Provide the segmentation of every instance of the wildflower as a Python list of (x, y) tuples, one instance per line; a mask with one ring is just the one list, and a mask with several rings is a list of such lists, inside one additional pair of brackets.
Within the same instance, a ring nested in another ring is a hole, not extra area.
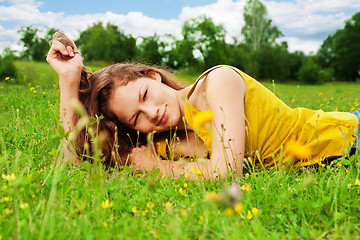
[(226, 208), (224, 212), (225, 215), (227, 216), (231, 216), (235, 214), (234, 210), (230, 208)]
[(1, 211), (6, 215), (8, 215), (14, 212), (13, 211), (12, 209), (5, 208)]
[(295, 181), (302, 181), (302, 179), (300, 178), (295, 178)]
[(45, 95), (46, 93), (47, 92), (43, 92), (41, 93)]
[(165, 205), (167, 207), (171, 207), (173, 205), (169, 202), (166, 202)]
[(108, 226), (106, 222), (103, 222), (103, 226), (106, 227)]
[(32, 87), (31, 86), (30, 91), (32, 91), (36, 88), (34, 87)]
[(9, 80), (10, 78), (11, 77), (6, 77), (5, 80)]
[(20, 203), (20, 207), (21, 209), (25, 209), (29, 207), (29, 204), (27, 203)]
[(207, 194), (207, 199), (212, 201), (216, 201), (218, 198), (217, 194), (213, 191), (211, 191), (211, 192)]
[(104, 209), (109, 208), (113, 206), (113, 202), (111, 202), (107, 199), (106, 201), (102, 201), (101, 207), (104, 208)]
[(147, 207), (151, 209), (152, 208), (156, 205), (155, 204), (151, 202), (148, 202), (146, 205)]
[(35, 198), (35, 194), (30, 195), (33, 197), (31, 198)]
[(185, 210), (183, 208), (182, 210), (181, 208), (180, 213), (182, 216), (186, 216), (187, 215)]
[(321, 103), (320, 106), (321, 107), (324, 105)]
[(360, 183), (359, 179), (356, 179), (355, 181), (355, 185), (360, 185)]
[(352, 185), (353, 184), (347, 184), (347, 188), (350, 189)]
[(189, 178), (189, 174), (187, 172), (184, 174), (185, 178)]
[(203, 222), (203, 216), (201, 214), (198, 221), (198, 223), (202, 224)]
[(184, 191), (181, 187), (179, 190), (179, 192), (183, 197), (185, 195)]
[(296, 158), (301, 159), (305, 159), (310, 157), (311, 156), (311, 152), (309, 147), (298, 142), (293, 141), (288, 143), (287, 149), (288, 153)]
[(341, 163), (338, 162), (336, 166), (339, 167), (341, 167)]
[(321, 96), (323, 94), (320, 92), (319, 91), (318, 96)]
[(251, 187), (247, 184), (246, 185), (242, 185), (240, 188), (244, 191), (251, 191)]
[(294, 99), (293, 98), (291, 102), (293, 103), (297, 100)]
[(212, 111), (208, 110), (208, 111), (201, 112), (195, 115), (193, 119), (193, 123), (194, 127), (199, 129), (204, 127), (206, 123), (209, 123), (212, 119), (214, 115)]
[(258, 209), (255, 207), (253, 207), (252, 210), (253, 214), (256, 215), (258, 214)]
[(249, 220), (253, 218), (253, 216), (251, 212), (251, 211), (248, 210), (248, 214), (247, 214), (246, 218)]
[(353, 106), (350, 110), (351, 112), (356, 110)]
[(135, 214), (137, 211), (137, 207), (136, 206), (132, 208), (131, 211)]
[(32, 92), (34, 93), (34, 94), (38, 92), (36, 90)]
[(0, 89), (3, 89), (5, 87), (1, 86)]
[(243, 211), (244, 208), (242, 204), (240, 203), (238, 203), (234, 205), (234, 209), (236, 213), (238, 213), (242, 211)]
[(359, 106), (359, 103), (357, 102), (354, 103), (355, 106)]
[(2, 174), (2, 178), (5, 180), (11, 181), (15, 181), (16, 179), (16, 177), (14, 173), (10, 174), (12, 175), (8, 175)]
[(187, 188), (188, 184), (187, 186), (187, 183), (184, 183), (184, 188)]
[(6, 196), (2, 198), (1, 201), (2, 202), (8, 202), (12, 200), (10, 197)]

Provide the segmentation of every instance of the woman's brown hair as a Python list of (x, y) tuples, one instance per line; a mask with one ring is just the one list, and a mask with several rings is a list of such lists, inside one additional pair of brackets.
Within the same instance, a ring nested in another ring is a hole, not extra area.
[[(125, 86), (129, 81), (133, 81), (142, 77), (151, 77), (151, 72), (156, 72), (160, 74), (163, 83), (176, 90), (180, 90), (184, 87), (176, 81), (175, 77), (167, 70), (154, 66), (150, 66), (145, 64), (135, 63), (116, 63), (94, 73), (90, 73), (86, 68), (83, 69), (81, 77), (79, 93), (79, 100), (85, 107), (90, 117), (103, 116), (99, 123), (91, 126), (105, 135), (102, 150), (103, 156), (105, 160), (104, 164), (108, 166), (123, 165), (127, 162), (127, 157), (133, 147), (144, 145), (146, 144), (146, 134), (137, 132), (127, 127), (120, 122), (111, 110), (109, 106), (109, 101), (115, 88), (119, 86)], [(91, 161), (91, 157), (84, 157), (92, 154), (93, 150), (91, 144), (91, 140), (87, 134), (86, 130), (82, 130), (77, 136), (76, 145), (76, 151), (79, 157), (82, 159)], [(89, 146), (89, 152), (84, 155), (84, 145)], [(75, 124), (79, 119), (79, 115), (75, 115)]]

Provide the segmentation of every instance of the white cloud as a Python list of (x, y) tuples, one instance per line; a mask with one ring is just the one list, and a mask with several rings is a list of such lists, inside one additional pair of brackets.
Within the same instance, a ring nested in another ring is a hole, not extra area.
[[(243, 9), (245, 0), (219, 0), (215, 3), (207, 5), (195, 7), (184, 7), (177, 19), (165, 20), (146, 16), (139, 12), (129, 12), (127, 15), (110, 12), (94, 14), (74, 15), (68, 15), (64, 12), (42, 12), (39, 10), (42, 3), (36, 0), (10, 0), (10, 6), (0, 5), (0, 21), (8, 22), (17, 26), (12, 29), (8, 29), (0, 28), (0, 50), (6, 45), (16, 46), (18, 40), (17, 31), (21, 26), (26, 26), (31, 25), (53, 27), (61, 30), (67, 33), (71, 38), (77, 38), (79, 33), (96, 22), (101, 21), (105, 23), (109, 22), (118, 26), (127, 34), (131, 34), (135, 36), (149, 36), (155, 33), (161, 35), (166, 33), (176, 35), (180, 34), (182, 24), (189, 19), (204, 14), (212, 18), (216, 24), (222, 24), (227, 31), (227, 40), (231, 40), (234, 37), (239, 37), (243, 26)], [(315, 52), (321, 44), (327, 34), (331, 34), (337, 29), (343, 27), (345, 20), (349, 18), (345, 11), (360, 9), (360, 0), (295, 0), (292, 2), (278, 2), (275, 0), (264, 1), (263, 2), (267, 7), (269, 16), (285, 35), (282, 39), (288, 41), (289, 51), (301, 50), (307, 53), (311, 51)]]

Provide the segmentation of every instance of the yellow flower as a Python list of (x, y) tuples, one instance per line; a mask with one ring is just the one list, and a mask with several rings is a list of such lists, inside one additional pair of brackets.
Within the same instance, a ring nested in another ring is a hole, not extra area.
[(30, 207), (29, 206), (29, 204), (27, 203), (20, 203), (20, 208), (23, 209)]
[(184, 174), (185, 178), (189, 178), (189, 174), (187, 172)]
[(253, 207), (252, 210), (253, 214), (256, 215), (258, 214), (258, 209), (255, 207)]
[(197, 129), (204, 127), (205, 124), (211, 121), (214, 115), (213, 112), (208, 110), (209, 111), (200, 112), (194, 116), (193, 120), (193, 124), (195, 128), (199, 128)]
[(293, 98), (291, 102), (293, 103), (297, 100), (294, 99)]
[(0, 89), (3, 89), (5, 87), (1, 86)]
[(360, 183), (359, 179), (356, 179), (355, 181), (355, 185), (360, 185)]
[(251, 191), (251, 189), (250, 185), (246, 184), (247, 185), (243, 185), (239, 188), (241, 188), (241, 190), (246, 191)]
[(341, 167), (341, 163), (338, 162), (336, 166), (339, 167)]
[(253, 216), (251, 212), (251, 211), (248, 210), (248, 214), (247, 214), (246, 218), (249, 220), (253, 218)]
[(2, 178), (5, 180), (11, 181), (15, 181), (16, 179), (16, 177), (14, 173), (10, 174), (12, 175), (8, 175), (2, 174)]
[(104, 208), (104, 209), (109, 208), (113, 206), (113, 202), (111, 202), (107, 199), (106, 201), (102, 201), (101, 207)]
[(349, 190), (351, 188), (352, 184), (348, 184), (347, 187)]
[(5, 80), (9, 80), (10, 78), (11, 77), (6, 77)]
[(203, 216), (201, 214), (198, 222), (198, 223), (202, 224), (203, 222)]
[(351, 112), (356, 110), (353, 106), (350, 110)]
[(138, 212), (137, 211), (137, 207), (136, 206), (134, 207), (130, 210), (134, 213)]
[(311, 157), (311, 153), (310, 148), (305, 145), (302, 144), (298, 142), (292, 141), (288, 143), (287, 150), (289, 154), (296, 158), (301, 159), (305, 159)]
[(187, 183), (184, 183), (184, 188), (187, 188), (188, 184), (187, 186)]
[(38, 92), (36, 90), (32, 92), (34, 93), (34, 94)]
[(182, 210), (181, 208), (180, 213), (182, 216), (186, 216), (186, 212), (183, 208)]
[(359, 106), (359, 103), (357, 102), (354, 103), (355, 106)]
[(42, 94), (46, 94), (46, 92), (42, 92)]
[(145, 205), (149, 208), (152, 208), (156, 205), (154, 203), (150, 202), (149, 202)]
[(149, 211), (146, 207), (145, 210), (143, 212), (144, 215), (148, 213)]
[(2, 202), (7, 202), (12, 200), (10, 197), (6, 196), (2, 198), (1, 201)]
[(231, 216), (235, 214), (234, 210), (230, 208), (226, 208), (224, 212), (225, 215), (227, 216)]
[(14, 211), (11, 209), (5, 208), (1, 211), (6, 215), (8, 215), (12, 213)]
[(179, 190), (179, 192), (183, 197), (185, 195), (184, 191), (181, 187)]
[(32, 91), (36, 88), (34, 87), (32, 87), (31, 86), (30, 91)]
[(243, 211), (244, 208), (242, 204), (240, 203), (238, 203), (234, 205), (234, 209), (236, 213), (238, 213), (242, 211)]
[(215, 193), (217, 192), (211, 191), (212, 192), (208, 193), (206, 198), (209, 200), (214, 201), (216, 201), (218, 198), (217, 194)]
[(171, 207), (173, 205), (169, 202), (166, 202), (165, 205), (167, 207)]
[(319, 91), (318, 96), (321, 96), (323, 94), (320, 92)]

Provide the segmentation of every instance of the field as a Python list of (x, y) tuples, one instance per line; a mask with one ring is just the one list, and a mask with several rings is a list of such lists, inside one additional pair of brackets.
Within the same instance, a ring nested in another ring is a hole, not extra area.
[[(22, 71), (17, 83), (13, 80), (0, 79), (0, 107), (1, 117), (0, 146), (0, 166), (2, 174), (0, 181), (0, 239), (218, 239), (360, 239), (360, 169), (357, 156), (337, 159), (330, 164), (306, 169), (288, 171), (269, 169), (248, 170), (244, 177), (235, 180), (241, 187), (241, 197), (235, 207), (230, 207), (213, 199), (226, 201), (232, 184), (230, 180), (214, 181), (196, 180), (190, 181), (185, 177), (178, 179), (164, 178), (153, 173), (133, 173), (131, 167), (127, 167), (120, 171), (116, 170), (105, 171), (102, 167), (84, 165), (81, 169), (61, 159), (61, 149), (56, 138), (59, 121), (59, 93), (56, 75), (46, 63), (34, 63), (18, 62), (17, 66)], [(359, 108), (360, 96), (360, 84), (351, 83), (335, 83), (318, 86), (302, 86), (264, 83), (291, 107), (305, 107), (330, 111), (352, 111)]]

